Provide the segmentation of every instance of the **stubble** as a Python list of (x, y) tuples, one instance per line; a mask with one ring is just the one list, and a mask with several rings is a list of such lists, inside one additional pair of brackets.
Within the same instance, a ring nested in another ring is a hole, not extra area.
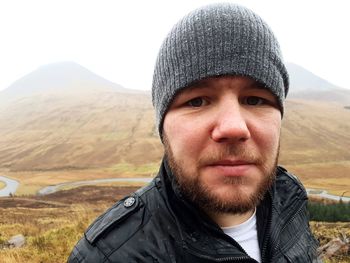
[(254, 155), (243, 146), (235, 145), (226, 145), (220, 148), (218, 152), (211, 152), (201, 157), (195, 170), (198, 171), (198, 167), (209, 163), (213, 163), (226, 157), (231, 156), (254, 163), (260, 167), (262, 172), (262, 176), (254, 192), (250, 194), (237, 190), (240, 186), (248, 184), (249, 180), (245, 177), (241, 176), (235, 177), (224, 177), (222, 183), (226, 185), (232, 186), (232, 193), (227, 193), (226, 198), (219, 196), (213, 191), (212, 187), (205, 184), (201, 181), (200, 174), (189, 174), (190, 170), (186, 168), (182, 160), (176, 159), (173, 153), (165, 133), (164, 138), (165, 154), (176, 181), (183, 195), (201, 209), (205, 211), (209, 211), (215, 213), (243, 214), (254, 209), (261, 201), (275, 180), (279, 150), (279, 146), (276, 152), (275, 156), (262, 156)]

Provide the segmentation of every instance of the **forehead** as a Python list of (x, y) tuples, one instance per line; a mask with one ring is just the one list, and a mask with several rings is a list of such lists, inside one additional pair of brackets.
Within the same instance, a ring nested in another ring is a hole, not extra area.
[(176, 96), (186, 93), (190, 93), (194, 91), (200, 90), (204, 92), (206, 91), (211, 92), (216, 88), (225, 87), (239, 88), (241, 90), (250, 90), (257, 89), (261, 90), (262, 89), (271, 92), (266, 86), (266, 85), (249, 77), (245, 76), (220, 76), (216, 77), (212, 77), (201, 80), (196, 82), (181, 90)]

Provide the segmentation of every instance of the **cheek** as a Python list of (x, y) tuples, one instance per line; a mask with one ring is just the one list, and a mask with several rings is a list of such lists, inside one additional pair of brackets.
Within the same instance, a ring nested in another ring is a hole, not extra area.
[(276, 114), (275, 113), (276, 116), (272, 115), (265, 117), (255, 118), (255, 121), (250, 123), (251, 130), (251, 134), (255, 142), (265, 149), (276, 149), (278, 146), (280, 137), (281, 121), (280, 115)]
[(168, 140), (168, 142), (175, 157), (176, 158), (182, 158), (185, 160), (188, 158), (192, 159), (196, 159), (200, 153), (201, 149), (205, 144), (205, 140), (207, 139), (205, 126), (203, 128), (203, 123), (199, 121), (191, 121), (186, 119), (171, 115), (167, 115), (165, 119), (163, 128)]

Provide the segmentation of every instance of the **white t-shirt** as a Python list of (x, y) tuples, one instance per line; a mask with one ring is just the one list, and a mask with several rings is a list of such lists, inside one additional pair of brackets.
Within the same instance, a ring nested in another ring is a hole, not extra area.
[(228, 235), (241, 245), (242, 248), (246, 251), (248, 255), (256, 260), (261, 263), (261, 259), (260, 250), (258, 242), (257, 232), (256, 217), (256, 210), (253, 215), (246, 221), (238, 225), (230, 227), (222, 227), (223, 232)]

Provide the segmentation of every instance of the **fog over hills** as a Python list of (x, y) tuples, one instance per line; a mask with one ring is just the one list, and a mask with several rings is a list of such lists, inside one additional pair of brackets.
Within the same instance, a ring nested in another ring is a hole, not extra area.
[(95, 74), (77, 63), (71, 62), (60, 62), (42, 66), (16, 81), (6, 89), (0, 92), (0, 102), (6, 103), (17, 98), (21, 98), (41, 94), (39, 95), (51, 93), (53, 94), (62, 93), (86, 93), (106, 91), (116, 91), (123, 92), (121, 91), (132, 92), (126, 89), (121, 86), (103, 78)]
[(290, 77), (290, 92), (287, 98), (295, 98), (311, 100), (333, 102), (338, 102), (346, 105), (350, 105), (350, 89), (346, 89), (336, 86), (324, 79), (316, 75), (304, 68), (298, 65), (291, 63), (287, 63), (287, 69), (289, 73)]
[[(121, 86), (99, 76), (82, 66), (73, 62), (59, 62), (51, 64), (44, 65), (16, 81), (6, 89), (0, 92), (0, 101), (2, 105), (7, 104), (11, 101), (20, 98), (28, 97), (36, 95), (51, 94), (97, 93), (100, 92), (114, 91), (130, 93), (141, 91), (127, 89)], [(287, 63), (287, 68), (290, 75), (290, 88), (288, 98), (297, 98), (311, 100), (334, 101), (342, 103), (346, 105), (350, 105), (350, 89), (346, 89), (338, 87), (298, 65), (291, 63)]]
[(326, 80), (316, 75), (304, 68), (296, 64), (292, 63), (287, 63), (286, 65), (288, 72), (290, 75), (290, 84), (292, 93), (304, 92), (307, 91), (327, 91), (337, 89), (339, 88)]
[[(155, 128), (150, 92), (129, 90), (102, 78), (75, 63), (59, 63), (42, 67), (19, 80), (7, 89), (0, 93), (0, 101), (8, 101), (7, 105), (0, 103), (0, 169), (7, 169), (11, 171), (47, 171), (67, 169), (118, 169), (122, 167), (144, 167), (150, 164), (157, 164), (163, 155), (162, 147)], [(340, 89), (296, 65), (291, 71), (291, 91), (286, 103), (286, 112), (283, 122), (280, 163), (292, 168), (306, 181), (311, 178), (321, 177), (322, 182), (327, 183), (328, 178), (334, 178), (334, 174), (348, 178), (350, 171), (350, 110), (343, 107), (350, 105), (350, 90)], [(340, 96), (336, 95), (339, 90), (344, 93)], [(332, 102), (321, 96), (320, 94), (327, 96)], [(345, 184), (339, 179), (339, 184)]]

